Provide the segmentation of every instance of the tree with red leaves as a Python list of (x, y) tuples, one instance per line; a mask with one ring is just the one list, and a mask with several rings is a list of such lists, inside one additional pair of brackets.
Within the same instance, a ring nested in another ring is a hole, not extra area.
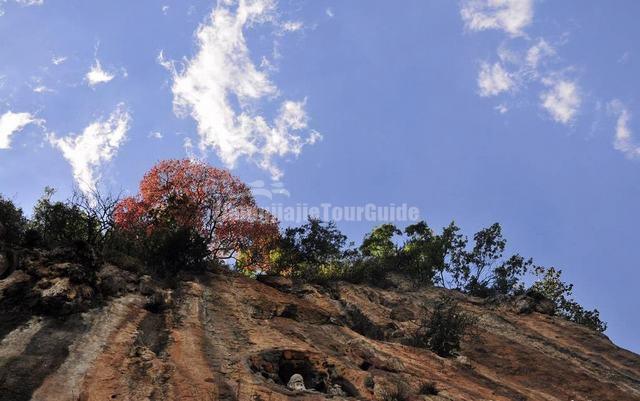
[(198, 237), (205, 245), (210, 256), (217, 259), (234, 259), (241, 255), (245, 266), (254, 269), (267, 270), (268, 254), (278, 235), (278, 227), (276, 219), (265, 210), (258, 207), (248, 186), (225, 170), (215, 168), (200, 162), (189, 160), (167, 160), (160, 162), (144, 175), (139, 187), (139, 195), (121, 200), (114, 213), (114, 220), (117, 227), (141, 239), (150, 238), (159, 233), (174, 232), (189, 233)]

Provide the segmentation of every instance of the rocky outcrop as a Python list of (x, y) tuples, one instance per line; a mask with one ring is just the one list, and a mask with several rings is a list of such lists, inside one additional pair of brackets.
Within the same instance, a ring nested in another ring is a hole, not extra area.
[[(171, 289), (149, 277), (138, 278), (114, 266), (102, 266), (84, 273), (81, 262), (67, 262), (42, 255), (28, 260), (0, 282), (0, 401), (214, 400), (262, 401), (344, 399), (381, 400), (386, 399), (480, 401), (543, 400), (547, 401), (640, 400), (640, 357), (615, 346), (604, 336), (551, 315), (538, 299), (525, 297), (497, 307), (473, 298), (435, 288), (418, 289), (410, 285), (381, 289), (343, 283), (328, 288), (295, 284), (281, 278), (254, 280), (224, 270), (200, 275), (182, 276)], [(432, 305), (445, 291), (460, 300), (462, 308), (477, 318), (475, 330), (464, 339), (459, 357), (446, 359), (427, 350), (406, 345), (427, 305)], [(50, 309), (70, 304), (62, 314)], [(48, 309), (40, 307), (50, 301)]]
[(515, 312), (521, 314), (526, 314), (534, 312), (537, 312), (548, 315), (555, 315), (556, 306), (553, 301), (546, 298), (541, 294), (532, 290), (528, 290), (525, 294), (517, 296), (512, 302)]

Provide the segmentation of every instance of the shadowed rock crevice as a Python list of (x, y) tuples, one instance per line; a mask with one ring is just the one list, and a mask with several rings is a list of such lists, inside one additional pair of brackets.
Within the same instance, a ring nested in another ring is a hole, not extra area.
[(346, 305), (345, 309), (344, 322), (350, 329), (368, 338), (375, 340), (385, 340), (385, 329), (375, 324), (355, 305)]
[(0, 340), (1, 340), (15, 329), (21, 326), (27, 322), (31, 318), (30, 313), (26, 312), (23, 308), (18, 307), (14, 308), (7, 308), (10, 310), (2, 310), (2, 307), (0, 307)]
[(33, 284), (31, 277), (23, 272), (17, 271), (10, 276), (0, 281), (0, 341), (9, 333), (29, 320), (31, 316), (31, 309), (36, 301), (30, 297), (30, 289)]
[(0, 372), (0, 401), (30, 401), (34, 392), (51, 373), (55, 372), (60, 365), (65, 361), (69, 353), (69, 346), (88, 329), (78, 315), (67, 319), (57, 320), (50, 320), (33, 336), (22, 354), (10, 359)]
[(169, 333), (166, 327), (166, 322), (164, 314), (149, 313), (141, 322), (138, 329), (138, 335), (135, 343), (145, 347), (152, 351), (157, 357), (162, 357), (169, 341)]

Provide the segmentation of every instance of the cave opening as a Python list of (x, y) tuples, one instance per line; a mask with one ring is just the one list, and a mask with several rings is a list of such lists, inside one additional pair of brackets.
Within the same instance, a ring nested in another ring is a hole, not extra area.
[(358, 393), (356, 389), (350, 382), (336, 374), (333, 366), (327, 364), (324, 359), (314, 354), (307, 353), (302, 351), (288, 350), (275, 350), (263, 352), (250, 358), (250, 364), (253, 371), (260, 374), (265, 378), (285, 387), (293, 375), (298, 374), (302, 376), (306, 389), (323, 393), (328, 393), (331, 386), (338, 384), (344, 392), (349, 396), (357, 396)]

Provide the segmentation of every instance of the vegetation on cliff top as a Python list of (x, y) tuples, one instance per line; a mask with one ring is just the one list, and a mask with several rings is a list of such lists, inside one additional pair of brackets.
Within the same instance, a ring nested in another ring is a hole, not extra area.
[[(332, 222), (324, 222), (312, 217), (303, 225), (279, 230), (276, 219), (258, 206), (248, 186), (228, 172), (192, 160), (169, 160), (158, 163), (142, 178), (137, 196), (123, 198), (110, 194), (76, 194), (65, 202), (53, 200), (54, 191), (48, 187), (29, 218), (9, 200), (0, 196), (0, 247), (52, 248), (83, 244), (104, 260), (116, 263), (134, 260), (145, 272), (167, 277), (183, 270), (200, 270), (223, 264), (249, 274), (277, 274), (308, 282), (323, 283), (341, 280), (385, 286), (390, 273), (403, 274), (420, 286), (435, 285), (455, 289), (474, 296), (499, 299), (532, 292), (553, 302), (558, 315), (601, 332), (607, 329), (597, 310), (586, 310), (571, 297), (573, 286), (562, 281), (560, 269), (535, 265), (532, 259), (516, 254), (505, 256), (507, 242), (498, 222), (475, 233), (470, 241), (453, 222), (438, 233), (422, 221), (400, 229), (390, 224), (383, 224), (367, 234), (359, 247), (354, 247)], [(437, 341), (438, 332), (423, 341)], [(444, 313), (451, 306), (442, 305)], [(455, 322), (465, 327), (465, 321)], [(533, 282), (527, 290), (527, 281)]]

